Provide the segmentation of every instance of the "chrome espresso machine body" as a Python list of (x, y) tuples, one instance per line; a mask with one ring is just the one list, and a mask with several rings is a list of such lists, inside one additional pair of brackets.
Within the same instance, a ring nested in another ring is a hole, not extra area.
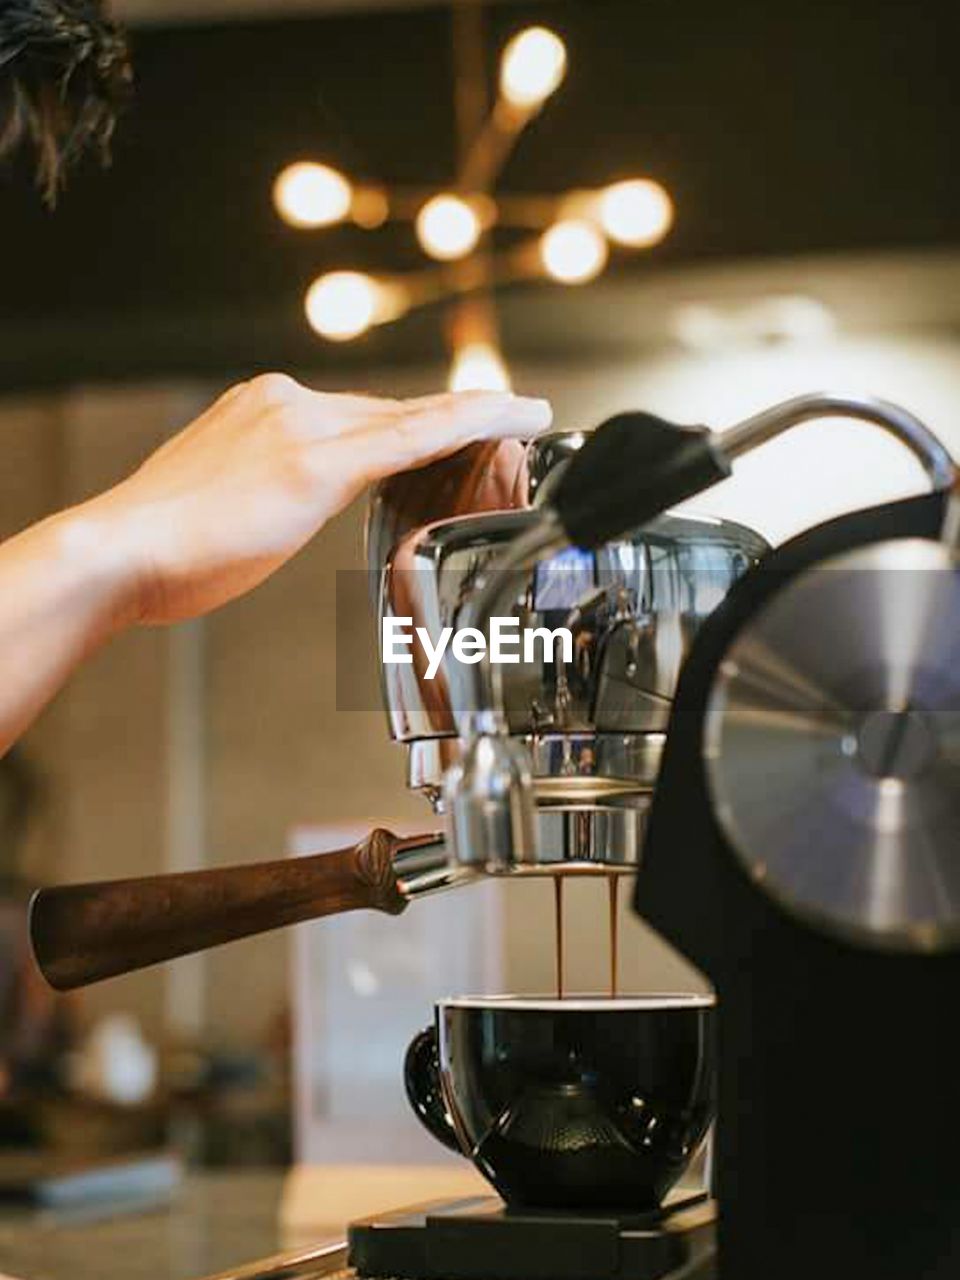
[[(502, 871), (525, 873), (635, 871), (680, 667), (697, 630), (735, 582), (768, 548), (763, 538), (741, 525), (704, 515), (661, 514), (640, 529), (589, 550), (566, 548), (529, 564), (504, 568), (511, 550), (539, 537), (545, 499), (587, 437), (581, 431), (552, 436), (523, 450), (512, 443), (473, 446), (457, 459), (383, 482), (374, 494), (368, 531), (369, 566), (375, 580), (379, 619), (405, 619), (436, 634), (442, 626), (478, 625), (477, 594), (486, 588), (490, 614), (518, 619), (521, 629), (567, 628), (573, 636), (573, 661), (548, 661), (542, 641), (532, 661), (519, 660), (483, 670), (465, 668), (447, 651), (434, 678), (426, 679), (423, 662), (380, 666), (391, 735), (408, 749), (408, 786), (424, 795), (441, 817), (446, 813), (444, 780), (451, 770), (462, 778), (465, 744), (485, 698), (494, 702), (489, 721), (503, 741), (495, 743), (507, 767), (529, 777), (535, 804), (529, 856), (500, 862), (497, 832), (486, 832), (484, 862), (475, 856), (470, 826), (458, 833), (459, 875)], [(408, 528), (411, 492), (433, 496), (426, 513), (421, 499), (416, 526)], [(497, 503), (500, 509), (456, 514), (479, 502)]]

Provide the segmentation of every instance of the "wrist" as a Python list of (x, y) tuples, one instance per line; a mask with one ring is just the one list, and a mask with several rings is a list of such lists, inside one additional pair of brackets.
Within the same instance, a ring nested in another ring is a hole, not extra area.
[(59, 562), (71, 580), (82, 582), (97, 604), (104, 639), (136, 623), (141, 615), (139, 554), (134, 522), (114, 495), (114, 490), (59, 513), (49, 521), (50, 531), (55, 538)]

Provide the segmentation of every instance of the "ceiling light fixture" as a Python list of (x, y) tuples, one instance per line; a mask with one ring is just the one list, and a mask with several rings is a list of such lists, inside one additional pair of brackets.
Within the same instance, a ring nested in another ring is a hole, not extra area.
[[(519, 281), (549, 280), (562, 285), (583, 285), (599, 277), (608, 264), (611, 249), (648, 250), (666, 237), (674, 222), (674, 202), (663, 186), (647, 177), (627, 178), (590, 192), (577, 189), (553, 194), (515, 194), (496, 191), (498, 180), (520, 136), (563, 83), (569, 62), (563, 38), (542, 25), (529, 26), (513, 35), (502, 49), (495, 100), (487, 103), (482, 4), (464, 0), (453, 7), (455, 75), (462, 92), (457, 94), (458, 172), (449, 190), (416, 189), (355, 182), (338, 170), (318, 161), (302, 160), (283, 168), (274, 182), (273, 197), (278, 214), (293, 228), (311, 230), (346, 222), (370, 230), (392, 221), (412, 224), (418, 244), (433, 265), (386, 283), (360, 271), (330, 271), (310, 283), (303, 303), (308, 322), (321, 337), (340, 342), (353, 340), (413, 309), (441, 303), (447, 310), (447, 331), (451, 357), (450, 386), (459, 389), (510, 387), (510, 378), (500, 346), (494, 297), (498, 287)], [(493, 245), (491, 233), (495, 226), (514, 233), (515, 244)]]

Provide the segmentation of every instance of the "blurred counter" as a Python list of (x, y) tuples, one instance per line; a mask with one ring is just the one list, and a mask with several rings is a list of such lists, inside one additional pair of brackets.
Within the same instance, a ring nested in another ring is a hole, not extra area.
[(57, 1215), (50, 1211), (0, 1209), (0, 1279), (31, 1280), (196, 1280), (281, 1251), (280, 1206), (284, 1183), (283, 1171), (209, 1172), (189, 1177), (171, 1202), (122, 1210), (102, 1206), (70, 1215)]
[[(293, 1250), (312, 1253), (315, 1247), (343, 1240), (347, 1221), (400, 1206), (441, 1198), (490, 1193), (489, 1189), (467, 1160), (453, 1159), (444, 1164), (361, 1166), (353, 1165), (299, 1166), (289, 1171), (242, 1170), (200, 1173), (188, 1176), (172, 1200), (137, 1206), (99, 1205), (69, 1213), (0, 1207), (0, 1280), (198, 1280), (223, 1274), (225, 1280), (250, 1280), (260, 1269), (250, 1264)], [(321, 1274), (312, 1268), (282, 1272), (289, 1277)]]

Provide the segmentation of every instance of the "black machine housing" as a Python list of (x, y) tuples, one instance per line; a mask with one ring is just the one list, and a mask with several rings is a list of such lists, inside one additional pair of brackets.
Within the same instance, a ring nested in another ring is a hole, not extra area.
[(719, 1063), (717, 1157), (720, 1280), (955, 1280), (960, 1274), (960, 1040), (954, 1025), (960, 992), (960, 953), (889, 953), (843, 942), (790, 915), (745, 874), (722, 831), (711, 803), (703, 755), (706, 706), (718, 667), (743, 625), (789, 577), (836, 554), (893, 537), (939, 537), (944, 507), (943, 493), (894, 503), (831, 521), (781, 546), (741, 579), (698, 633), (681, 674), (636, 886), (635, 910), (710, 978), (718, 994)]

